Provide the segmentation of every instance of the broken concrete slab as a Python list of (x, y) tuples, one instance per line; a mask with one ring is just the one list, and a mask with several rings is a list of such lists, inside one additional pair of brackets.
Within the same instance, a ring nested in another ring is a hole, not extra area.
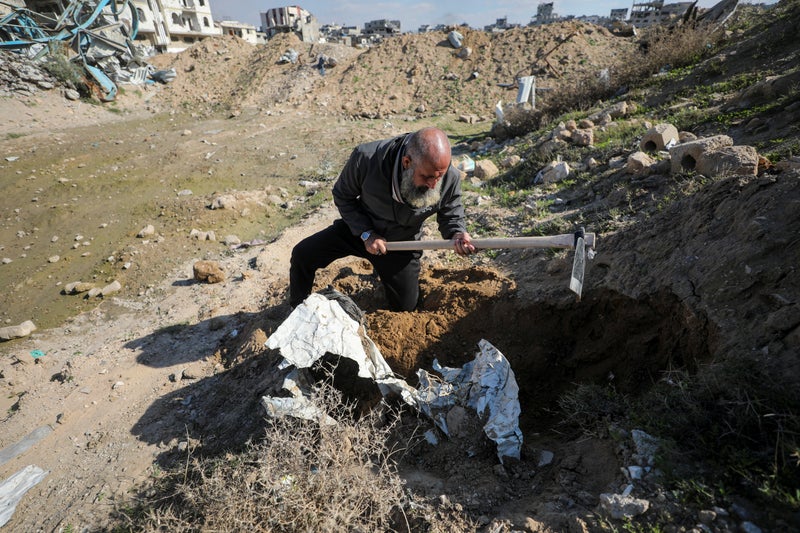
[(726, 135), (720, 135), (716, 136), (703, 138), (690, 142), (676, 145), (669, 149), (671, 165), (671, 172), (675, 174), (685, 171), (692, 171), (696, 170), (698, 161), (702, 159), (705, 153), (711, 152), (734, 144), (732, 138)]
[(655, 152), (668, 149), (679, 142), (679, 133), (676, 127), (668, 123), (662, 123), (654, 126), (645, 133), (640, 143), (640, 149), (645, 152)]

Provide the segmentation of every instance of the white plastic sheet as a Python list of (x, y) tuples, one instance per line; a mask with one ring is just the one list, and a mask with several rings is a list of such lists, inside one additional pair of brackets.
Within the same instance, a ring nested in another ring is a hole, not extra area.
[[(448, 410), (456, 405), (473, 408), (486, 422), (484, 429), (485, 434), (497, 444), (500, 461), (505, 457), (520, 458), (522, 435), (518, 425), (520, 410), (517, 385), (513, 371), (503, 354), (486, 340), (480, 340), (477, 357), (460, 369), (442, 367), (436, 362), (434, 368), (444, 376), (440, 381), (422, 369), (418, 373), (420, 388), (415, 389), (394, 375), (377, 347), (358, 322), (352, 319), (337, 302), (315, 293), (298, 306), (267, 341), (266, 346), (271, 349), (279, 349), (284, 360), (280, 368), (307, 368), (327, 353), (335, 354), (352, 360), (358, 364), (358, 376), (374, 380), (384, 395), (391, 393), (399, 394), (405, 402), (432, 418), (439, 429), (448, 434), (445, 418)], [(309, 405), (295, 375), (291, 374), (284, 382), (284, 388), (292, 393), (292, 398), (262, 398), (262, 403), (272, 417), (287, 415), (323, 421), (324, 417)]]
[(28, 491), (46, 477), (49, 472), (45, 471), (37, 466), (30, 464), (0, 484), (0, 527), (4, 526), (12, 517), (17, 505)]

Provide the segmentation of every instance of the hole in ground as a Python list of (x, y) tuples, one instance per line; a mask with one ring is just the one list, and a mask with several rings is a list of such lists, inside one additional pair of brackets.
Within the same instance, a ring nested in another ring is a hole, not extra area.
[(500, 350), (511, 363), (519, 386), (523, 428), (547, 424), (547, 412), (555, 408), (558, 396), (578, 383), (612, 383), (619, 392), (634, 395), (644, 393), (668, 371), (680, 369), (693, 372), (715, 352), (716, 332), (705, 317), (694, 313), (673, 294), (666, 291), (639, 299), (634, 299), (610, 290), (596, 290), (584, 295), (583, 301), (567, 304), (530, 303), (514, 298), (514, 282), (491, 270), (472, 268), (465, 270), (433, 270), (421, 278), (424, 302), (422, 311), (410, 313), (375, 312), (367, 315), (367, 330), (394, 371), (413, 382), (417, 368), (431, 369), (434, 357), (444, 366), (459, 367), (474, 358), (479, 340), (484, 338)]

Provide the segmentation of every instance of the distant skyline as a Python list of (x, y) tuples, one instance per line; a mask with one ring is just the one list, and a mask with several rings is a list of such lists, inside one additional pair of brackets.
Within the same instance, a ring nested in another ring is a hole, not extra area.
[[(468, 23), (471, 27), (480, 29), (487, 25), (495, 23), (497, 18), (507, 18), (509, 24), (527, 25), (535, 15), (539, 2), (528, 0), (497, 0), (490, 2), (471, 0), (413, 1), (409, 2), (395, 1), (345, 1), (335, 2), (319, 0), (293, 1), (282, 2), (278, 0), (209, 0), (215, 20), (233, 20), (254, 25), (257, 29), (261, 26), (260, 13), (274, 7), (298, 5), (312, 13), (321, 25), (335, 23), (363, 28), (365, 22), (378, 19), (400, 20), (402, 32), (416, 31), (422, 23), (431, 25)], [(554, 12), (561, 16), (599, 15), (609, 16), (611, 9), (626, 8), (630, 11), (634, 2), (615, 0), (555, 0)], [(718, 0), (699, 0), (698, 6), (704, 8), (712, 7)], [(741, 3), (763, 3), (746, 1)]]

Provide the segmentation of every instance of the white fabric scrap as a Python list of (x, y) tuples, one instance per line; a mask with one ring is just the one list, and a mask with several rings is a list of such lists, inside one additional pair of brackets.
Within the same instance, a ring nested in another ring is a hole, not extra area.
[(425, 403), (424, 412), (433, 418), (439, 428), (447, 435), (447, 427), (445, 421), (446, 413), (454, 404), (473, 408), (479, 416), (486, 419), (483, 432), (497, 444), (497, 455), (502, 463), (505, 456), (519, 459), (523, 440), (518, 424), (520, 409), (518, 398), (519, 389), (509, 362), (499, 350), (483, 338), (479, 343), (480, 352), (476, 354), (476, 358), (459, 369), (440, 366), (437, 360), (434, 361), (434, 369), (442, 374), (444, 382), (436, 383), (425, 370), (418, 370), (420, 385), (420, 395)]
[[(479, 416), (486, 419), (484, 430), (487, 436), (497, 444), (500, 462), (505, 457), (520, 458), (522, 435), (518, 425), (520, 410), (517, 385), (513, 371), (508, 361), (501, 352), (484, 339), (479, 342), (480, 351), (474, 360), (466, 364), (460, 369), (441, 367), (436, 360), (433, 368), (442, 374), (442, 380), (422, 370), (418, 371), (419, 389), (414, 389), (403, 380), (395, 377), (391, 369), (372, 340), (363, 332), (360, 324), (349, 316), (337, 302), (315, 292), (297, 307), (267, 340), (266, 347), (279, 350), (284, 359), (279, 368), (308, 368), (327, 353), (335, 354), (352, 360), (358, 364), (360, 377), (374, 380), (383, 394), (396, 393), (406, 402), (431, 418), (447, 436), (446, 414), (455, 404), (475, 409)], [(320, 420), (320, 413), (308, 410), (307, 399), (291, 373), (284, 382), (284, 388), (292, 393), (293, 399), (262, 397), (262, 403), (270, 415), (290, 414), (299, 417)]]
[(34, 465), (28, 465), (4, 481), (0, 486), (0, 527), (4, 526), (12, 517), (18, 504), (27, 492), (47, 476), (49, 472), (45, 471), (39, 467)]

